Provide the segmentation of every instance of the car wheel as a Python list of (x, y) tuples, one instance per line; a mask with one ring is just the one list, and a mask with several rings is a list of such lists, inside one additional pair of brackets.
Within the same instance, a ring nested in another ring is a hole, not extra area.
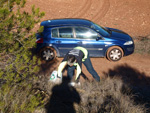
[(110, 47), (107, 52), (107, 56), (106, 56), (108, 60), (113, 61), (119, 61), (123, 56), (123, 51), (120, 47), (116, 46), (112, 46), (114, 47)]
[(56, 57), (56, 52), (54, 48), (50, 47), (46, 47), (44, 48), (40, 51), (40, 55), (41, 59), (47, 62), (47, 61), (51, 61), (55, 59)]

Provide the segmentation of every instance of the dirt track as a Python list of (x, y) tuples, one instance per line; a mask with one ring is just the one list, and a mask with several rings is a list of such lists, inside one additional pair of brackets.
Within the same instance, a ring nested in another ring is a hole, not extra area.
[[(93, 66), (97, 72), (101, 77), (102, 78), (107, 77), (105, 76), (109, 76), (118, 75), (116, 76), (123, 75), (129, 77), (136, 77), (139, 79), (141, 79), (143, 77), (149, 78), (150, 80), (150, 55), (144, 55), (136, 54), (132, 54), (132, 55), (125, 57), (123, 57), (120, 61), (116, 62), (111, 62), (104, 58), (91, 58), (91, 59)], [(48, 74), (52, 72), (52, 70), (56, 70), (58, 66), (62, 60), (64, 58), (57, 58), (57, 61), (53, 63), (42, 64), (42, 73), (44, 70), (45, 75), (48, 76), (50, 75)], [(91, 80), (93, 80), (92, 76), (91, 76), (83, 65), (83, 71), (86, 76)], [(82, 76), (81, 79), (83, 79)]]
[[(32, 5), (36, 5), (35, 6), (40, 8), (40, 10), (45, 12), (46, 14), (42, 20), (52, 19), (59, 18), (83, 18), (91, 20), (98, 24), (102, 25), (103, 26), (117, 28), (123, 30), (128, 33), (132, 36), (145, 36), (150, 35), (149, 28), (150, 30), (150, 20), (149, 22), (150, 14), (150, 1), (148, 0), (99, 0), (81, 0), (83, 1), (75, 0), (27, 0), (27, 2), (25, 10), (30, 10)], [(36, 26), (39, 27), (39, 25)]]
[[(150, 30), (150, 20), (149, 22), (150, 14), (150, 0), (97, 0), (81, 0), (83, 1), (75, 0), (27, 0), (26, 10), (30, 9), (31, 5), (35, 5), (35, 6), (40, 8), (40, 10), (45, 12), (46, 14), (44, 18), (42, 20), (52, 19), (59, 18), (83, 18), (91, 20), (98, 24), (102, 25), (103, 26), (111, 27), (120, 29), (128, 33), (132, 36), (134, 37), (139, 36), (145, 36), (150, 35), (149, 28)], [(150, 55), (145, 55), (133, 54), (133, 55), (125, 57), (120, 61), (118, 62), (110, 62), (107, 60), (103, 58), (93, 58), (91, 59), (94, 67), (100, 76), (107, 75), (109, 75), (112, 70), (116, 70), (121, 68), (117, 68), (122, 66), (126, 68), (125, 70), (126, 74), (132, 75), (130, 73), (130, 72), (129, 68), (132, 69), (137, 72), (141, 75), (148, 76), (150, 76)], [(56, 65), (43, 65), (44, 69), (49, 71), (55, 69), (62, 59), (63, 58), (59, 58), (57, 63), (54, 64)], [(83, 67), (85, 74), (89, 75), (85, 68)], [(39, 25), (35, 26), (39, 28)], [(91, 78), (91, 76), (88, 77)], [(116, 71), (119, 72), (121, 71)]]

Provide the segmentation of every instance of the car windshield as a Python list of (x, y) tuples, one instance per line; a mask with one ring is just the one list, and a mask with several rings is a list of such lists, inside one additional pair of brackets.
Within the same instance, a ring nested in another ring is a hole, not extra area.
[(105, 37), (109, 37), (111, 32), (106, 28), (100, 26), (94, 23), (93, 24), (91, 27), (101, 34), (101, 35)]

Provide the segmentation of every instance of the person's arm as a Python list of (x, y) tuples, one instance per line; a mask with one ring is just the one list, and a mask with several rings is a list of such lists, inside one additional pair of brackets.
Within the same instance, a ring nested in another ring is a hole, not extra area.
[(62, 75), (61, 77), (62, 73), (61, 75), (62, 72), (66, 65), (67, 65), (67, 61), (64, 61), (59, 65), (58, 70), (58, 77), (62, 78)]
[(76, 81), (81, 73), (81, 68), (79, 64), (76, 64), (77, 68), (76, 66), (77, 70), (76, 76), (75, 79)]

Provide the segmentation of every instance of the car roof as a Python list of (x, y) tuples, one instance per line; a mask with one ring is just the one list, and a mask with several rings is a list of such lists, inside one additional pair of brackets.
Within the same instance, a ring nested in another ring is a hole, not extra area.
[(90, 26), (94, 23), (89, 20), (84, 19), (80, 19), (68, 18), (69, 19), (65, 18), (67, 19), (60, 19), (46, 20), (41, 22), (41, 26), (47, 27), (58, 26), (65, 26), (76, 25), (80, 25), (90, 27), (92, 27)]

